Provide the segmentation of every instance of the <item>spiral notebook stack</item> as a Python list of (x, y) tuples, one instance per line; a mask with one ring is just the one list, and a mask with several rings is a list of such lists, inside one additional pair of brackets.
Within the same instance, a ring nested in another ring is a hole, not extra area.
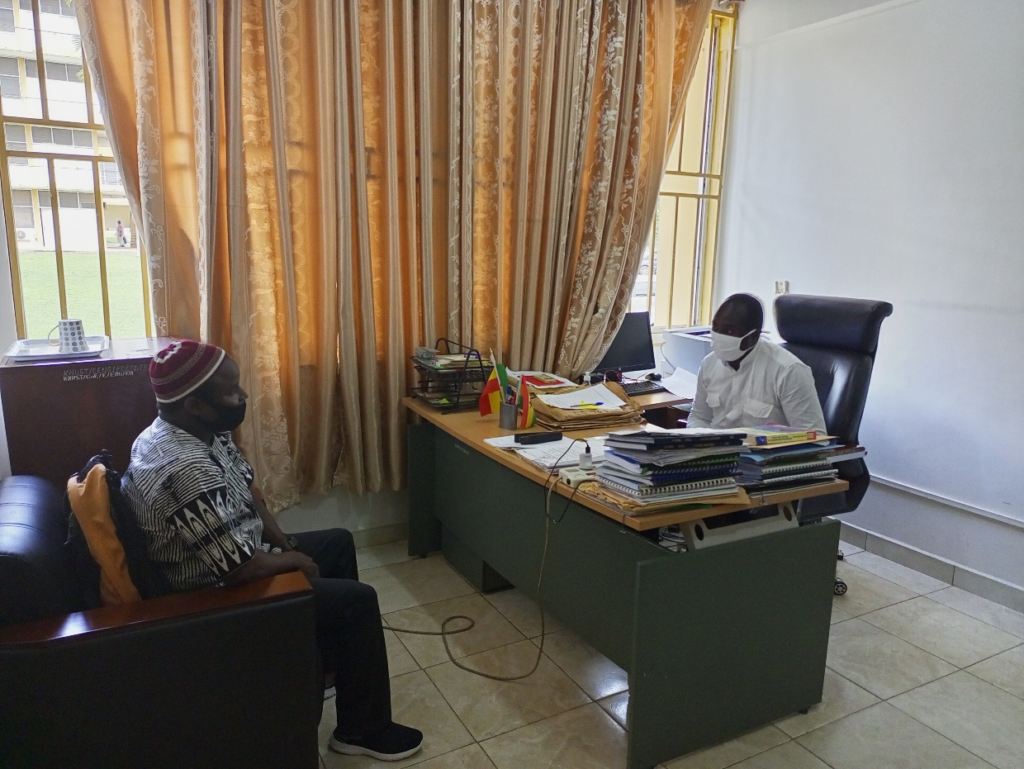
[(736, 481), (748, 491), (767, 491), (829, 483), (839, 475), (835, 463), (862, 458), (865, 454), (865, 448), (858, 446), (838, 446), (833, 437), (815, 435), (813, 440), (790, 441), (782, 445), (756, 445), (740, 456)]
[(605, 444), (604, 461), (598, 469), (598, 481), (606, 490), (625, 497), (635, 505), (655, 505), (660, 508), (669, 502), (689, 503), (719, 502), (739, 491), (735, 478), (739, 453), (744, 450), (742, 431), (672, 430), (663, 432), (635, 431), (608, 435)]

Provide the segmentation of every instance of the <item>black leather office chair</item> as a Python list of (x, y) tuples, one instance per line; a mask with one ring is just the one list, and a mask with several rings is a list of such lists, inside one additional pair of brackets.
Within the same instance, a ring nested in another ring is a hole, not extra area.
[[(777, 331), (785, 341), (783, 346), (811, 368), (829, 434), (836, 436), (841, 444), (856, 445), (859, 441), (859, 429), (869, 388), (881, 323), (894, 311), (891, 303), (878, 301), (806, 295), (781, 295), (774, 300)], [(863, 458), (837, 463), (840, 478), (850, 483), (845, 493), (803, 500), (798, 510), (801, 523), (817, 522), (824, 516), (851, 512), (857, 508), (869, 485), (870, 475)], [(846, 592), (846, 583), (836, 578), (835, 593), (840, 595)]]

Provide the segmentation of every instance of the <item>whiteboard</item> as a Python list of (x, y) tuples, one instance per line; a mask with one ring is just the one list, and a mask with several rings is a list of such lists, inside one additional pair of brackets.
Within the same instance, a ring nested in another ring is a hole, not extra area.
[(1024, 521), (1024, 348), (1024, 2), (1017, 0), (963, 0), (921, 0), (893, 3), (739, 46), (735, 62), (716, 292), (719, 299), (735, 291), (751, 291), (770, 301), (775, 280), (790, 280), (792, 292), (890, 300), (896, 309), (884, 324), (861, 435), (872, 473), (933, 495)]

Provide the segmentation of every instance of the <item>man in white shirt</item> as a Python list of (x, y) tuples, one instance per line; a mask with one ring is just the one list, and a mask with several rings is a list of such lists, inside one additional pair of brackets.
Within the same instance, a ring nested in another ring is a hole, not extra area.
[(696, 394), (687, 423), (689, 427), (731, 428), (752, 427), (768, 424), (778, 424), (825, 433), (825, 424), (810, 368), (794, 355), (760, 336), (764, 317), (763, 307), (759, 299), (749, 294), (734, 294), (723, 302), (714, 316), (711, 335), (712, 351), (701, 363)]

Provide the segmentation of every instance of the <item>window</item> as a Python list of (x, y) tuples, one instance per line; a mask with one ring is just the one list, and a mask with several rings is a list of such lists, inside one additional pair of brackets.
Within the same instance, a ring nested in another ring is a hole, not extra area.
[(20, 99), (22, 95), (20, 75), (17, 59), (4, 57), (0, 57), (0, 95), (10, 98)]
[(92, 149), (93, 145), (92, 131), (86, 130), (32, 126), (32, 139), (34, 144), (50, 144), (60, 146), (85, 148)]
[(52, 128), (52, 143), (61, 146), (73, 146), (73, 132), (71, 129), (57, 128)]
[[(62, 191), (58, 193), (59, 208), (76, 209), (95, 209), (95, 195), (92, 193), (86, 193), (66, 192)], [(39, 192), (40, 207), (50, 208), (50, 200), (49, 193)]]
[(100, 169), (101, 183), (105, 185), (117, 185), (123, 182), (116, 164), (107, 162), (105, 163), (100, 163)]
[(82, 82), (84, 78), (82, 67), (72, 64), (67, 64), (56, 62), (46, 62), (45, 65), (46, 76), (48, 80), (55, 80), (73, 82)]
[[(142, 337), (151, 334), (146, 265), (120, 173), (113, 161), (99, 101), (86, 76), (80, 47), (67, 46), (66, 40), (76, 41), (77, 23), (74, 10), (65, 0), (39, 0), (40, 13), (64, 17), (58, 20), (35, 17), (30, 0), (20, 0), (19, 26), (64, 36), (59, 55), (45, 48), (42, 36), (27, 35), (20, 45), (0, 50), (8, 55), (0, 58), (0, 121), (5, 133), (0, 148), (0, 198), (7, 221), (15, 223), (7, 232), (18, 337), (43, 339), (60, 318), (81, 318), (89, 335), (106, 334), (116, 337)], [(40, 62), (51, 88), (38, 88)], [(11, 0), (0, 0), (0, 25), (4, 9), (14, 11)]]
[(13, 0), (0, 0), (0, 31), (7, 32), (15, 32), (15, 23), (13, 5)]
[(710, 322), (712, 286), (716, 251), (727, 111), (735, 26), (735, 10), (728, 12), (712, 11), (686, 99), (681, 123), (669, 153), (667, 166), (660, 190), (654, 222), (642, 258), (632, 297), (632, 311), (650, 311), (653, 326), (661, 328), (706, 324)]
[(19, 229), (35, 229), (35, 220), (34, 211), (32, 203), (32, 192), (29, 190), (14, 190), (11, 192), (13, 207), (15, 227)]
[[(75, 16), (75, 12), (71, 4), (67, 4), (62, 0), (40, 0), (40, 12), (54, 15)], [(32, 0), (20, 0), (20, 8), (24, 11), (32, 12)]]
[[(26, 130), (24, 125), (8, 124), (4, 129), (7, 150), (22, 151), (27, 151)], [(9, 161), (11, 165), (28, 165), (28, 158), (24, 157), (10, 157)]]
[(63, 146), (74, 146), (74, 134), (79, 133), (71, 129), (34, 126), (32, 128), (32, 136), (33, 144), (45, 144)]
[[(67, 64), (60, 62), (45, 62), (44, 64), (47, 79), (53, 81), (63, 81), (80, 83), (84, 81), (84, 72), (82, 67), (74, 64)], [(31, 78), (38, 78), (38, 71), (36, 59), (25, 59), (26, 77)]]

